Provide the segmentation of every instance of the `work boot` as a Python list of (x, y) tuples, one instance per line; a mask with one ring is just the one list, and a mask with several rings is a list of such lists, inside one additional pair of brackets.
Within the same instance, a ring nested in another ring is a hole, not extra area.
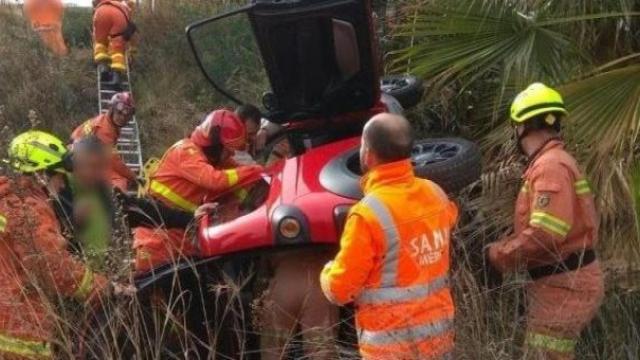
[(100, 82), (104, 82), (109, 81), (111, 76), (110, 75), (111, 71), (109, 66), (107, 63), (101, 62), (97, 64), (97, 70), (99, 74), (99, 76)]
[(122, 84), (124, 75), (120, 72), (111, 70), (110, 73), (111, 75), (109, 80), (107, 81), (103, 81), (103, 84), (113, 89), (114, 90), (119, 91), (123, 90), (123, 88)]

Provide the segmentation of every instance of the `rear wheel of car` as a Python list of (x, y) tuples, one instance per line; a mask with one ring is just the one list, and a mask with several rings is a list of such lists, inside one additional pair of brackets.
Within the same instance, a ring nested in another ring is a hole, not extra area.
[(481, 174), (481, 154), (477, 145), (467, 140), (459, 138), (437, 138), (437, 139), (416, 140), (412, 154), (412, 161), (416, 175), (433, 181), (439, 185), (448, 193), (456, 193), (479, 179)]
[(390, 75), (381, 78), (381, 91), (392, 96), (399, 101), (403, 108), (408, 109), (417, 105), (421, 101), (424, 91), (422, 80), (414, 76), (408, 75)]

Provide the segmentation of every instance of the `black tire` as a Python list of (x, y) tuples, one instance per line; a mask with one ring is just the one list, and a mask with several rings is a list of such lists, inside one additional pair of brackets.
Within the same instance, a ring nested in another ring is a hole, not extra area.
[(416, 141), (412, 156), (412, 161), (414, 165), (414, 170), (417, 176), (431, 180), (438, 184), (448, 193), (456, 193), (479, 179), (481, 175), (482, 166), (481, 163), (481, 154), (477, 145), (467, 140), (459, 138), (436, 138)]
[(422, 80), (414, 76), (408, 75), (390, 75), (381, 78), (381, 89), (383, 92), (392, 96), (398, 100), (405, 110), (417, 105), (422, 99), (424, 92), (424, 88)]

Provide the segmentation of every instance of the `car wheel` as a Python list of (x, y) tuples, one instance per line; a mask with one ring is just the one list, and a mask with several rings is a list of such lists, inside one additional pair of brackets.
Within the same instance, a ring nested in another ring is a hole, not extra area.
[(424, 91), (422, 80), (414, 76), (408, 75), (390, 75), (382, 78), (381, 81), (381, 91), (396, 98), (400, 103), (404, 109), (408, 109), (414, 107), (421, 101)]
[(412, 161), (416, 175), (433, 181), (439, 185), (448, 193), (456, 193), (479, 179), (481, 174), (481, 154), (477, 145), (467, 140), (459, 138), (442, 138), (438, 139), (429, 139), (416, 141), (412, 153)]

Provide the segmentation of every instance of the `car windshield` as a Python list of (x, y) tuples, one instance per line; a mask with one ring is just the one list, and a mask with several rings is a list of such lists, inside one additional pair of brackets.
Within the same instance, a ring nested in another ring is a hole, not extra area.
[(378, 98), (377, 66), (369, 32), (369, 14), (359, 1), (328, 0), (324, 2), (307, 1), (296, 4), (285, 2), (256, 2), (249, 6), (218, 15), (189, 26), (187, 33), (197, 60), (202, 70), (218, 91), (238, 103), (250, 103), (261, 106), (271, 121), (282, 123), (369, 109)]
[(248, 18), (243, 12), (235, 15), (216, 20), (195, 28), (190, 34), (196, 55), (200, 62), (207, 77), (222, 88), (230, 95), (243, 103), (262, 104), (262, 95), (271, 91), (269, 83)]

